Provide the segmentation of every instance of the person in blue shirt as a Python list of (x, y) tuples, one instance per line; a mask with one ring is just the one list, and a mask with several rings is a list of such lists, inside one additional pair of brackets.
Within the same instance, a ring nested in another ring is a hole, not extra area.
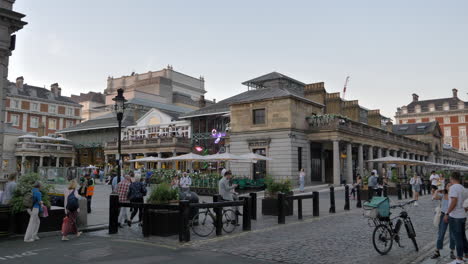
[(149, 187), (150, 186), (150, 182), (153, 175), (153, 171), (149, 170), (146, 172), (146, 180), (145, 178), (146, 182), (146, 187)]
[(30, 214), (30, 218), (24, 239), (25, 242), (34, 242), (35, 240), (39, 240), (39, 237), (37, 235), (40, 225), (39, 213), (43, 212), (42, 211), (42, 207), (43, 203), (42, 199), (42, 195), (39, 189), (40, 189), (41, 186), (39, 182), (35, 182), (33, 186), (32, 193), (33, 204), (32, 208), (27, 208), (28, 213)]

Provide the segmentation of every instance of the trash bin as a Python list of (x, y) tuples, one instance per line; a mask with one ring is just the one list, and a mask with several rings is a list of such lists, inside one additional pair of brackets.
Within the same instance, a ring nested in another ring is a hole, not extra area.
[(10, 235), (11, 233), (12, 216), (11, 211), (11, 207), (8, 205), (0, 205), (0, 237), (5, 237)]
[(80, 211), (79, 211), (77, 220), (77, 224), (79, 228), (86, 227), (87, 225), (87, 214), (88, 216), (87, 209), (87, 200), (85, 197), (81, 197), (79, 200), (79, 205)]

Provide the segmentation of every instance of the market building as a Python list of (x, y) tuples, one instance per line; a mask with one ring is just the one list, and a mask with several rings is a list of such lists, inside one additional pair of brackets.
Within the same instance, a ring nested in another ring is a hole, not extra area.
[(412, 94), (412, 102), (407, 105), (397, 108), (395, 119), (397, 124), (402, 124), (421, 123), (425, 122), (436, 121), (440, 124), (443, 136), (443, 142), (462, 153), (468, 153), (468, 140), (467, 136), (468, 114), (468, 103), (458, 98), (458, 89), (452, 89), (452, 97), (426, 100), (419, 100), (419, 96), (416, 94)]
[[(255, 152), (273, 159), (273, 161), (261, 161), (251, 165), (233, 162), (230, 166), (234, 174), (241, 176), (248, 176), (256, 179), (270, 175), (276, 179), (290, 179), (297, 183), (300, 168), (306, 169), (306, 183), (329, 183), (336, 184), (353, 182), (357, 173), (363, 175), (374, 168), (382, 173), (385, 166), (365, 161), (380, 157), (392, 156), (434, 161), (445, 158), (429, 143), (395, 133), (390, 119), (381, 115), (379, 110), (370, 110), (361, 106), (357, 100), (348, 101), (341, 98), (339, 93), (328, 93), (323, 82), (306, 84), (279, 73), (273, 72), (242, 83), (248, 87), (248, 91), (226, 99), (207, 107), (192, 112), (182, 117), (192, 122), (192, 146), (195, 150), (204, 151), (207, 145), (199, 146), (201, 138), (209, 141), (213, 144), (224, 142), (223, 146), (208, 151), (222, 150), (237, 154)], [(468, 158), (463, 155), (458, 157), (457, 162), (466, 162)]]

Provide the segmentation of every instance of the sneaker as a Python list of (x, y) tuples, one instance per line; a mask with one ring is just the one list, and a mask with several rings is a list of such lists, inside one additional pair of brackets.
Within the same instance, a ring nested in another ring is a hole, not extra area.
[(454, 259), (456, 260), (454, 260), (451, 262), (447, 264), (461, 264), (465, 262), (462, 260)]
[(451, 250), (450, 255), (451, 260), (452, 259), (456, 259), (456, 257), (453, 250), (452, 252)]
[(437, 251), (431, 256), (431, 259), (435, 259), (440, 257), (440, 253), (441, 252)]
[(34, 242), (34, 240), (32, 239), (29, 240), (24, 240), (24, 242), (29, 242), (27, 243)]
[(34, 240), (40, 240), (40, 238), (36, 235), (35, 237), (34, 235)]
[(79, 237), (81, 236), (82, 232), (77, 232), (76, 236)]
[(61, 240), (63, 241), (67, 241), (70, 239), (68, 237), (64, 236), (63, 235)]
[(416, 202), (418, 201), (414, 202), (414, 206), (418, 206), (418, 202)]

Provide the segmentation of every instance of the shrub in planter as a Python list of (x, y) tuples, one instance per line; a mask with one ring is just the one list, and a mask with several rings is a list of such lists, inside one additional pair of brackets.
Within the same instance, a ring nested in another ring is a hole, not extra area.
[[(278, 216), (278, 205), (277, 194), (281, 192), (289, 195), (293, 194), (290, 180), (285, 180), (277, 181), (279, 180), (274, 180), (270, 177), (267, 177), (265, 181), (266, 187), (265, 193), (265, 197), (262, 201), (262, 215), (271, 215)], [(285, 200), (285, 211), (287, 216), (293, 215), (293, 200)]]
[(49, 193), (53, 192), (54, 190), (53, 186), (45, 181), (40, 181), (42, 180), (39, 174), (35, 173), (31, 173), (20, 176), (18, 182), (17, 187), (14, 193), (11, 203), (13, 213), (18, 213), (27, 209), (23, 207), (23, 198), (26, 193), (30, 193), (33, 188), (33, 184), (37, 181), (41, 182), (41, 186), (40, 191), (42, 195), (42, 200), (44, 204), (48, 207), (50, 207), (50, 202)]
[[(149, 210), (150, 217), (150, 232), (152, 235), (163, 236), (168, 236), (177, 234), (179, 229), (179, 212), (170, 210)], [(153, 189), (148, 199), (148, 203), (159, 204), (164, 204), (169, 203), (172, 201), (177, 201), (179, 198), (179, 194), (177, 189), (172, 189), (170, 185), (166, 183), (162, 183)]]
[(149, 204), (150, 203), (157, 204), (170, 203), (168, 202), (173, 201), (178, 200), (178, 196), (179, 194), (177, 189), (172, 189), (170, 185), (166, 183), (162, 183), (152, 190), (148, 199)]

